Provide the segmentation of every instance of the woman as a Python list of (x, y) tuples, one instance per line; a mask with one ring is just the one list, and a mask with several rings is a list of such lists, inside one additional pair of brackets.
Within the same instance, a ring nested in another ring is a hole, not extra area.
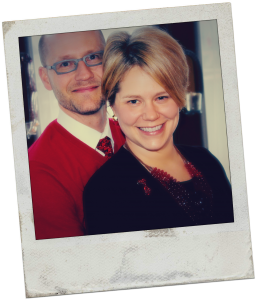
[(126, 143), (112, 158), (97, 171), (89, 181), (84, 191), (84, 211), (88, 234), (98, 234), (144, 230), (233, 222), (233, 213), (231, 187), (221, 164), (208, 150), (199, 147), (177, 146), (173, 144), (173, 135), (178, 123), (180, 109), (185, 105), (185, 96), (188, 80), (188, 68), (185, 56), (181, 47), (171, 36), (161, 30), (152, 28), (145, 28), (137, 31), (131, 36), (124, 32), (115, 34), (108, 38), (103, 60), (104, 74), (102, 84), (103, 95), (108, 99), (126, 138)]

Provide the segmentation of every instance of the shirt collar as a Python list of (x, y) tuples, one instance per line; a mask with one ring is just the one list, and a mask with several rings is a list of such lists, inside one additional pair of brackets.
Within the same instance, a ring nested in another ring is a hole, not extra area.
[(70, 133), (81, 141), (89, 146), (94, 149), (97, 147), (99, 140), (107, 136), (111, 139), (112, 148), (114, 149), (114, 143), (109, 123), (108, 119), (107, 121), (103, 132), (101, 133), (96, 130), (81, 123), (77, 121), (68, 115), (61, 109), (59, 109), (59, 115), (57, 121), (61, 126), (62, 126)]

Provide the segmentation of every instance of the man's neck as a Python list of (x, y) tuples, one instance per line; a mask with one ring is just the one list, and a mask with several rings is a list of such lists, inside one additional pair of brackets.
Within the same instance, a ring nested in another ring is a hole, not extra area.
[(82, 115), (75, 112), (73, 112), (67, 109), (60, 105), (60, 109), (66, 114), (77, 121), (81, 123), (102, 133), (104, 130), (106, 124), (107, 116), (107, 112), (106, 105), (103, 105), (100, 110), (96, 113), (91, 115)]

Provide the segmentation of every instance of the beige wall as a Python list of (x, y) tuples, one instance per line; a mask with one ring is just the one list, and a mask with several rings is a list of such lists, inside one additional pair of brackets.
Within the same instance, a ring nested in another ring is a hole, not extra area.
[(225, 112), (222, 84), (221, 65), (219, 51), (217, 24), (216, 19), (211, 21), (203, 21), (199, 22), (199, 27), (200, 41), (199, 45), (201, 54), (201, 62), (203, 73), (204, 95), (205, 100), (206, 122), (208, 141), (208, 150), (217, 157), (223, 166), (230, 181), (230, 174), (228, 153), (226, 129)]
[(38, 49), (38, 44), (40, 37), (41, 36), (34, 36), (31, 38), (32, 42), (33, 53), (35, 72), (36, 80), (36, 84), (38, 95), (39, 118), (40, 126), (41, 133), (42, 133), (48, 124), (52, 121), (57, 118), (59, 109), (58, 103), (52, 91), (50, 91), (46, 90), (39, 76), (38, 70), (41, 65)]

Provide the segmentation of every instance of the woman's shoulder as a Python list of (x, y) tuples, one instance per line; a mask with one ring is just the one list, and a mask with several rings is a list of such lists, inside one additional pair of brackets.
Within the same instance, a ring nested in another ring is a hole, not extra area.
[(176, 146), (183, 156), (200, 170), (206, 173), (213, 171), (215, 173), (224, 174), (226, 175), (225, 171), (222, 165), (218, 159), (218, 158), (213, 155), (209, 150), (203, 147), (198, 146), (194, 146), (176, 145)]
[(118, 169), (123, 169), (123, 168), (131, 163), (131, 159), (130, 154), (124, 147), (121, 147), (107, 162), (102, 165), (100, 169), (98, 169), (96, 173), (100, 172), (104, 173), (103, 172), (115, 171)]
[(89, 180), (86, 186), (97, 185), (99, 182), (102, 187), (102, 185), (107, 186), (111, 185), (111, 183), (118, 181), (122, 175), (124, 173), (128, 170), (132, 168), (132, 166), (134, 163), (133, 158), (129, 155), (128, 151), (121, 147), (116, 154), (115, 154), (95, 172)]
[(199, 155), (203, 153), (207, 153), (211, 154), (210, 151), (205, 148), (201, 146), (192, 146), (188, 145), (178, 144), (179, 145), (174, 145), (179, 149), (180, 153), (182, 151), (187, 153), (188, 152), (193, 154), (194, 155)]
[(183, 156), (190, 162), (207, 177), (214, 180), (215, 181), (223, 181), (228, 182), (228, 181), (225, 170), (219, 160), (207, 149), (203, 147), (198, 146), (194, 146), (176, 145), (176, 146)]
[(194, 161), (207, 162), (215, 164), (220, 164), (219, 160), (207, 149), (203, 147), (199, 146), (194, 146), (180, 145), (176, 145), (176, 146), (183, 156), (188, 160), (192, 162)]

